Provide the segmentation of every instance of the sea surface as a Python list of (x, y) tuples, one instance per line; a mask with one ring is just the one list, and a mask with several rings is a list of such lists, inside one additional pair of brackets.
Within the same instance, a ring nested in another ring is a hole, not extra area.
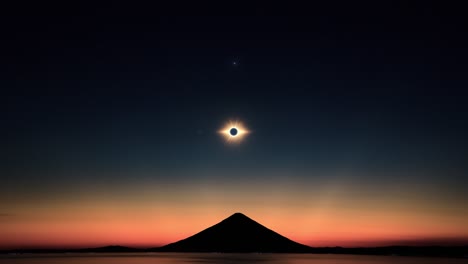
[(253, 263), (272, 264), (437, 264), (451, 264), (468, 263), (468, 259), (432, 258), (412, 257), (390, 256), (367, 256), (345, 255), (321, 254), (241, 254), (193, 253), (122, 253), (116, 254), (94, 253), (85, 253), (81, 254), (32, 254), (10, 255), (0, 255), (0, 263), (5, 264), (100, 264), (173, 264), (177, 263), (192, 264), (208, 264), (212, 263), (221, 264)]

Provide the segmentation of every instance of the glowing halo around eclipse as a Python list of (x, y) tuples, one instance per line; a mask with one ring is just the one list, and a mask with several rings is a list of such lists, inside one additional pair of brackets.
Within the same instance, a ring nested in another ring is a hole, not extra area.
[(235, 143), (239, 142), (249, 133), (250, 133), (248, 130), (241, 122), (237, 121), (229, 121), (222, 129), (218, 131), (226, 140), (229, 143)]

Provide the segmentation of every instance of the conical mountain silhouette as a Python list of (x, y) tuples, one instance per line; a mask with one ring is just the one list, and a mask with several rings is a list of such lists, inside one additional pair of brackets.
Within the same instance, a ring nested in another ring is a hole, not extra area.
[(286, 252), (308, 252), (311, 248), (293, 241), (265, 227), (241, 213), (235, 213), (221, 222), (202, 231), (192, 236), (174, 243), (159, 248), (158, 251), (179, 252)]

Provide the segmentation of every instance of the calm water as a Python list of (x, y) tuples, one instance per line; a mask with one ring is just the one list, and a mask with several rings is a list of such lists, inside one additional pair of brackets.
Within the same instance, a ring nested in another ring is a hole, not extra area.
[(0, 255), (0, 264), (17, 264), (21, 263), (30, 264), (113, 264), (172, 264), (176, 263), (195, 264), (208, 264), (212, 263), (221, 264), (252, 263), (273, 264), (366, 264), (440, 264), (451, 264), (468, 263), (468, 259), (453, 259), (408, 257), (386, 256), (364, 256), (342, 255), (287, 254), (196, 254), (164, 253), (106, 254), (86, 254), (62, 254), (18, 255), (14, 256)]

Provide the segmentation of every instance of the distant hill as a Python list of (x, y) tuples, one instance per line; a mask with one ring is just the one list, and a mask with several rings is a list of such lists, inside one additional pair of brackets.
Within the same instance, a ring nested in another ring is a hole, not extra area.
[(293, 241), (265, 227), (241, 213), (235, 213), (221, 222), (202, 231), (192, 236), (174, 243), (158, 248), (150, 249), (151, 251), (176, 252), (266, 252), (289, 253), (310, 252), (311, 248), (305, 245)]
[(108, 253), (127, 252), (140, 252), (144, 250), (133, 248), (116, 245), (112, 245), (110, 246), (101, 247), (95, 248), (87, 248), (75, 250), (74, 252), (85, 252), (104, 253)]
[(58, 248), (52, 249), (20, 249), (12, 250), (0, 251), (0, 253), (12, 254), (33, 253), (38, 253), (36, 254), (45, 253), (119, 253), (138, 252), (142, 252), (146, 250), (134, 248), (121, 246), (117, 245), (112, 245), (110, 246), (92, 248), (72, 249), (68, 249), (64, 248), (62, 249)]

